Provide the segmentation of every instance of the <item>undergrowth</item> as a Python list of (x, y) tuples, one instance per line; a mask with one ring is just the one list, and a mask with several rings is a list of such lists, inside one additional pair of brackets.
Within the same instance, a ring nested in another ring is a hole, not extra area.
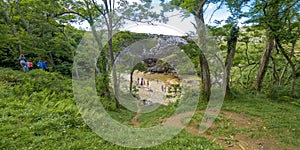
[[(107, 142), (91, 130), (81, 117), (76, 105), (72, 90), (72, 82), (71, 78), (55, 73), (46, 72), (42, 70), (32, 70), (26, 73), (5, 68), (0, 68), (0, 149), (129, 149)], [(203, 137), (191, 135), (183, 131), (172, 139), (160, 145), (148, 149), (222, 149), (219, 145)], [(108, 112), (112, 118), (125, 125), (132, 125), (131, 120), (135, 113), (123, 108), (118, 110), (114, 109), (108, 110)], [(110, 108), (113, 102), (101, 99), (102, 102)], [(164, 108), (162, 111), (168, 109)]]

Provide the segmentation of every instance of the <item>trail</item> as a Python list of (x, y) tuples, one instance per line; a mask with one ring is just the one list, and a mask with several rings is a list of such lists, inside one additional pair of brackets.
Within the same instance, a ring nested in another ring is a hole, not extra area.
[[(277, 139), (272, 137), (272, 134), (268, 132), (262, 120), (260, 119), (249, 116), (243, 113), (236, 113), (228, 111), (221, 111), (222, 117), (221, 122), (213, 122), (209, 130), (204, 133), (199, 133), (199, 125), (202, 120), (198, 120), (191, 125), (187, 125), (189, 118), (193, 117), (194, 113), (204, 112), (203, 110), (194, 112), (186, 112), (179, 114), (173, 116), (162, 120), (164, 126), (171, 126), (182, 127), (188, 132), (195, 135), (202, 136), (211, 140), (219, 144), (226, 149), (231, 150), (273, 150), (282, 149), (297, 150), (298, 148), (294, 146), (289, 146), (285, 145)], [(148, 80), (150, 80), (150, 86), (153, 92), (147, 91), (147, 86), (142, 86), (139, 90), (138, 95), (143, 99), (151, 100), (153, 102), (163, 104), (169, 103), (164, 98), (165, 93), (161, 91), (161, 85), (165, 84), (170, 81), (171, 78), (160, 74), (156, 75), (152, 75), (137, 73), (139, 74), (135, 74), (134, 81), (137, 80), (137, 77), (143, 77)], [(139, 103), (136, 104), (138, 109), (136, 114), (131, 120), (134, 127), (140, 127), (140, 122), (138, 122), (138, 118), (142, 115), (141, 110)], [(229, 128), (224, 128), (224, 126), (234, 127), (233, 131)], [(163, 79), (160, 81), (156, 80), (158, 79)], [(263, 136), (259, 135), (262, 134)]]
[[(202, 111), (191, 112), (187, 112), (176, 115), (166, 119), (162, 125), (167, 126), (172, 126), (183, 127), (188, 132), (192, 134), (202, 136), (211, 140), (219, 144), (223, 147), (228, 150), (274, 150), (281, 149), (298, 150), (298, 148), (294, 146), (287, 146), (282, 144), (278, 139), (269, 137), (259, 137), (261, 138), (254, 137), (250, 137), (250, 135), (244, 134), (239, 132), (235, 134), (227, 136), (223, 135), (216, 138), (212, 133), (218, 128), (214, 122), (211, 128), (212, 132), (207, 132), (200, 134), (199, 130), (196, 126), (190, 125), (186, 126), (187, 121), (185, 119), (190, 117), (194, 114), (198, 112), (205, 112), (201, 110)], [(252, 118), (242, 113), (237, 113), (226, 111), (221, 112), (228, 118), (233, 120), (233, 126), (238, 129), (248, 129), (253, 130), (253, 134), (257, 133), (258, 128), (262, 128), (263, 124), (262, 120), (256, 118)], [(140, 124), (136, 119), (141, 115), (138, 109), (136, 116), (135, 114), (131, 121), (136, 128)], [(200, 122), (197, 123), (200, 124)]]
[[(196, 135), (202, 136), (212, 140), (214, 142), (216, 142), (223, 146), (225, 149), (232, 150), (274, 150), (281, 149), (298, 150), (298, 148), (294, 146), (284, 146), (278, 139), (272, 138), (263, 137), (259, 138), (251, 137), (247, 134), (237, 133), (234, 135), (214, 137), (213, 134), (206, 132), (204, 134), (200, 134), (199, 129), (195, 126), (188, 125), (190, 126), (185, 126), (185, 130), (190, 133)], [(259, 127), (263, 126), (262, 120), (256, 118), (252, 118), (242, 113), (240, 114), (227, 111), (221, 111), (225, 116), (233, 120), (233, 126), (238, 129), (251, 129), (254, 133)], [(179, 114), (167, 119), (167, 123), (163, 125), (171, 125), (175, 126), (184, 127), (185, 122), (182, 122), (183, 118), (190, 117), (193, 112), (185, 112), (187, 113)], [(217, 128), (214, 122), (211, 128), (212, 132)], [(199, 112), (205, 112), (203, 111), (196, 111)], [(197, 123), (200, 124), (200, 122)]]
[(131, 119), (131, 123), (132, 122), (134, 127), (138, 127), (140, 124), (137, 120), (137, 118), (141, 115), (140, 111), (141, 113), (141, 109), (138, 103), (137, 101), (137, 109), (138, 107), (136, 115)]

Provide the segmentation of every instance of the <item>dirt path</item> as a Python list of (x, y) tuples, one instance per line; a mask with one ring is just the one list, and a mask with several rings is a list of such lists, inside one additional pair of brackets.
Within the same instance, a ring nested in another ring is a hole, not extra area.
[(137, 102), (137, 107), (138, 109), (136, 115), (131, 119), (131, 123), (132, 122), (134, 127), (138, 127), (140, 124), (137, 120), (137, 118), (141, 115), (140, 111), (141, 113), (141, 109), (138, 103)]
[[(203, 136), (209, 139), (222, 145), (225, 149), (232, 150), (282, 150), (286, 149), (291, 150), (298, 150), (299, 148), (292, 146), (284, 146), (278, 139), (262, 137), (258, 138), (249, 136), (251, 135), (241, 133), (237, 133), (233, 135), (227, 136), (220, 136), (216, 137), (210, 132), (206, 132), (203, 134), (199, 134), (199, 129), (192, 125), (186, 126), (184, 125), (187, 123), (186, 118), (192, 117), (193, 112), (184, 112), (186, 113), (179, 114), (165, 120), (163, 124), (165, 126), (170, 126), (185, 127), (185, 130), (192, 134), (197, 135)], [(254, 118), (242, 113), (237, 113), (225, 111), (220, 112), (227, 118), (233, 120), (232, 124), (234, 128), (241, 129), (246, 129), (250, 130), (255, 134), (259, 128), (263, 128), (263, 121), (257, 118)], [(138, 112), (133, 119), (132, 117), (132, 122), (134, 126), (138, 126), (140, 122), (137, 122), (137, 118), (141, 115)], [(217, 126), (214, 122), (211, 129), (212, 131), (216, 130)], [(204, 112), (202, 111), (196, 111), (199, 112)]]
[[(199, 134), (199, 129), (194, 126), (186, 126), (184, 129), (192, 134), (203, 136), (210, 139), (215, 142), (219, 143), (221, 145), (226, 149), (231, 150), (281, 150), (285, 149), (292, 150), (296, 150), (299, 148), (292, 146), (283, 146), (283, 142), (282, 144), (278, 139), (272, 138), (257, 138), (253, 137), (253, 138), (246, 134), (239, 133), (225, 137), (224, 136), (216, 137), (215, 137), (211, 134), (206, 132), (203, 134)], [(235, 112), (222, 111), (223, 114), (228, 118), (233, 120), (233, 126), (238, 129), (250, 129), (255, 134), (258, 129), (258, 128), (263, 126), (263, 124), (262, 120), (255, 118), (250, 117), (245, 114), (241, 113), (242, 114), (234, 113)], [(185, 125), (179, 120), (182, 120), (182, 118), (187, 117), (191, 115), (191, 113), (183, 113), (185, 114), (180, 114), (169, 119), (167, 119), (171, 121), (167, 123), (172, 125), (172, 121), (175, 125), (181, 124), (179, 125), (181, 126)], [(212, 129), (210, 129), (215, 130), (216, 126), (214, 122)]]
[(137, 118), (142, 114), (138, 113), (131, 119), (131, 120), (133, 124), (134, 127), (138, 127), (140, 124), (137, 120)]
[[(292, 150), (296, 150), (299, 148), (292, 146), (286, 146), (281, 143), (278, 139), (270, 137), (270, 135), (266, 129), (262, 120), (258, 118), (251, 117), (243, 113), (237, 113), (226, 111), (221, 111), (222, 116), (221, 121), (223, 124), (214, 122), (208, 131), (203, 134), (199, 134), (199, 127), (200, 121), (194, 122), (193, 124), (186, 126), (188, 118), (191, 118), (195, 112), (187, 112), (179, 114), (163, 120), (163, 126), (169, 126), (184, 127), (186, 131), (190, 132), (192, 134), (202, 136), (207, 138), (222, 145), (225, 149), (232, 150), (281, 150), (285, 149)], [(142, 99), (146, 99), (156, 103), (165, 104), (169, 103), (165, 98), (166, 93), (161, 91), (161, 85), (169, 86), (167, 83), (172, 82), (176, 83), (180, 81), (173, 81), (172, 77), (167, 76), (160, 74), (156, 74), (152, 75), (150, 74), (136, 73), (134, 77), (134, 81), (136, 81), (138, 77), (142, 77), (147, 80), (150, 80), (150, 86), (151, 92), (149, 92), (147, 86), (140, 87), (138, 93)], [(138, 109), (136, 114), (131, 120), (134, 127), (141, 126), (137, 119), (141, 114), (141, 107), (137, 104)], [(259, 135), (261, 137), (253, 137), (259, 134), (268, 135), (268, 137)], [(224, 126), (232, 127), (235, 129), (229, 130), (231, 129), (224, 128)], [(203, 112), (205, 111), (198, 111), (195, 113)], [(220, 127), (222, 132), (218, 133), (216, 132), (220, 132)]]

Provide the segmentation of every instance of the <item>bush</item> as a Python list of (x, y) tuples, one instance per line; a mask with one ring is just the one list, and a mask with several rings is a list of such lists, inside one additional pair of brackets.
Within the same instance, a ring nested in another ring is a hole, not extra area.
[(271, 99), (274, 100), (286, 101), (290, 101), (293, 99), (289, 96), (291, 96), (290, 92), (290, 88), (289, 86), (279, 85), (274, 85), (272, 86), (267, 90), (266, 91), (267, 96)]
[(59, 65), (58, 65), (52, 70), (59, 73), (63, 75), (71, 76), (72, 75), (71, 72), (72, 68), (72, 64), (69, 62), (64, 61), (64, 62)]

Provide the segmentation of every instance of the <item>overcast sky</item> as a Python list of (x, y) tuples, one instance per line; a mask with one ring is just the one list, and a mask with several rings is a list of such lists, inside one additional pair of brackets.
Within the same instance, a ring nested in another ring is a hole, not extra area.
[[(150, 25), (145, 24), (141, 24), (141, 23), (137, 24), (133, 22), (128, 21), (125, 25), (121, 30), (126, 30), (134, 32), (159, 34), (174, 35), (181, 36), (186, 34), (187, 33), (194, 32), (195, 30), (191, 22), (195, 22), (193, 17), (188, 18), (183, 20), (178, 16), (173, 17), (169, 18), (169, 22), (166, 24), (162, 24), (156, 23), (155, 27)], [(210, 4), (207, 8), (205, 12), (205, 23), (211, 25), (215, 25), (213, 20), (223, 20), (227, 19), (230, 14), (229, 11), (224, 8), (220, 9), (214, 13), (213, 17), (212, 15), (213, 11), (217, 9), (218, 4)], [(89, 29), (89, 26), (87, 22), (85, 22), (80, 25), (76, 24), (71, 24), (78, 28), (80, 27), (84, 29)], [(178, 11), (174, 12), (172, 12), (168, 14), (165, 15), (169, 16), (173, 16), (181, 13)], [(155, 8), (156, 8), (158, 12), (161, 8), (162, 7), (159, 7), (158, 3), (156, 3)], [(139, 0), (130, 0), (130, 2), (139, 2)], [(154, 0), (154, 2), (159, 2), (159, 0)]]

